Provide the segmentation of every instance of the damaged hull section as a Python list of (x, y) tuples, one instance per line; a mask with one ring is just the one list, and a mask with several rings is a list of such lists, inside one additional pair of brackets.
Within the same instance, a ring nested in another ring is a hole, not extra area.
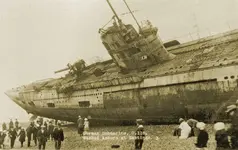
[(217, 111), (223, 102), (225, 103), (236, 97), (237, 83), (237, 78), (238, 66), (231, 65), (233, 66), (220, 67), (193, 72), (176, 74), (168, 76), (160, 76), (147, 78), (140, 82), (130, 84), (126, 84), (118, 86), (111, 86), (103, 88), (88, 89), (75, 91), (69, 96), (58, 92), (54, 89), (44, 90), (39, 92), (33, 91), (13, 92), (5, 93), (15, 102), (28, 112), (37, 115), (61, 120), (76, 121), (77, 116), (87, 117), (93, 120), (116, 121), (133, 121), (137, 118), (142, 118), (147, 121), (158, 122), (175, 122), (180, 117), (191, 117), (204, 120), (210, 120), (214, 114), (218, 113)]

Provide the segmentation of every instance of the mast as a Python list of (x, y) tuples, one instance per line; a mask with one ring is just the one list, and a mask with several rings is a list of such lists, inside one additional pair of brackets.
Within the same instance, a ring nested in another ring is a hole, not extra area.
[(126, 1), (127, 0), (123, 0), (129, 11), (134, 19), (138, 26), (140, 31), (141, 31), (141, 28), (138, 22), (130, 8)]
[(110, 0), (106, 0), (108, 4), (113, 12), (118, 21), (121, 22), (121, 20), (114, 9), (109, 1)]

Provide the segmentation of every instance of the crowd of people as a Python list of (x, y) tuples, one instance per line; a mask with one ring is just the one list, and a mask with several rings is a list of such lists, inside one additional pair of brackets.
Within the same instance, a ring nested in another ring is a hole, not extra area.
[[(24, 147), (24, 142), (27, 141), (27, 147), (31, 147), (31, 143), (33, 140), (34, 145), (39, 147), (37, 149), (45, 149), (46, 147), (47, 141), (55, 141), (55, 149), (58, 150), (61, 148), (61, 144), (64, 139), (64, 133), (60, 121), (56, 122), (52, 120), (43, 121), (43, 117), (35, 121), (32, 121), (26, 129), (21, 126), (16, 118), (15, 123), (11, 119), (7, 128), (7, 123), (2, 123), (2, 130), (0, 130), (0, 148), (4, 148), (8, 145), (10, 148), (14, 148), (15, 142), (18, 137), (20, 143), (20, 147)], [(214, 125), (216, 145), (216, 149), (219, 150), (238, 149), (238, 99), (236, 103), (237, 104), (228, 106), (226, 112), (231, 120), (231, 127), (226, 127), (225, 123), (221, 122), (216, 122)], [(204, 122), (200, 122), (194, 119), (190, 119), (186, 120), (180, 117), (179, 121), (179, 125), (174, 131), (174, 136), (178, 136), (179, 139), (186, 139), (193, 136), (197, 136), (197, 141), (195, 144), (196, 149), (207, 149), (207, 144), (209, 139), (209, 135), (206, 129), (206, 125)], [(135, 149), (138, 150), (142, 149), (143, 144), (145, 136), (143, 124), (143, 119), (136, 119), (137, 128), (135, 134)], [(84, 119), (80, 116), (78, 116), (77, 124), (78, 130), (78, 135), (83, 136), (83, 131), (89, 131), (89, 122), (88, 118), (84, 118)], [(8, 140), (9, 144), (5, 144)]]
[[(215, 135), (216, 145), (216, 149), (219, 150), (238, 149), (238, 101), (237, 99), (236, 105), (232, 105), (228, 106), (226, 112), (229, 117), (230, 117), (231, 121), (231, 125), (230, 127), (226, 127), (224, 122), (216, 122), (214, 125)], [(208, 132), (206, 130), (206, 124), (203, 122), (198, 122), (197, 120), (193, 119), (185, 120), (182, 118), (180, 118), (179, 121), (180, 124), (178, 128), (176, 128), (174, 132), (174, 136), (178, 136), (180, 140), (181, 139), (186, 139), (192, 136), (197, 136), (197, 142), (195, 145), (197, 149), (206, 149), (209, 138)]]
[[(20, 126), (20, 125), (16, 118), (15, 125), (15, 127), (12, 120), (10, 120), (8, 129), (6, 123), (2, 123), (2, 131), (0, 131), (0, 148), (6, 148), (7, 144), (10, 148), (14, 148), (15, 142), (18, 136), (18, 138), (20, 143), (20, 147), (23, 147), (26, 140), (27, 138), (27, 147), (31, 146), (32, 139), (34, 141), (34, 145), (39, 147), (37, 148), (41, 149), (45, 149), (47, 141), (54, 141), (55, 143), (55, 149), (58, 150), (61, 148), (61, 143), (64, 139), (64, 133), (62, 128), (61, 127), (61, 122), (57, 122), (55, 125), (51, 119), (51, 121), (47, 120), (48, 121), (43, 122), (43, 118), (39, 118), (36, 122), (32, 121), (26, 129)], [(10, 144), (7, 143), (10, 141)]]

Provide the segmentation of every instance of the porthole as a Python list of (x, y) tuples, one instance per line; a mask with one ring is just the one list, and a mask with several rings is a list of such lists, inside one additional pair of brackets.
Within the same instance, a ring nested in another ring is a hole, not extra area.
[(232, 79), (236, 78), (232, 75), (232, 76), (229, 77)]
[(228, 79), (227, 75), (225, 78), (224, 76), (224, 79)]

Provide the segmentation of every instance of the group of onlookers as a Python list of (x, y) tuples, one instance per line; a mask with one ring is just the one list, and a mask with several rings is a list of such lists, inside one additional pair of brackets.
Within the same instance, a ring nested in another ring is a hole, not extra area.
[[(61, 129), (61, 124), (59, 121), (55, 126), (52, 121), (47, 121), (43, 123), (43, 119), (40, 119), (35, 122), (31, 122), (25, 131), (25, 129), (19, 125), (19, 123), (16, 119), (15, 125), (15, 127), (11, 119), (9, 123), (9, 128), (7, 129), (6, 123), (2, 123), (2, 130), (4, 131), (0, 131), (0, 148), (5, 148), (8, 144), (10, 148), (14, 148), (16, 138), (18, 137), (21, 147), (23, 147), (27, 137), (27, 146), (30, 147), (32, 138), (32, 136), (36, 147), (38, 145), (39, 150), (40, 149), (45, 149), (47, 141), (50, 140), (54, 140), (55, 142), (55, 149), (58, 150), (61, 148), (61, 143), (64, 139), (64, 133), (62, 127)], [(10, 144), (7, 143), (9, 140)]]
[(33, 139), (36, 147), (38, 142), (38, 148), (41, 149), (45, 149), (46, 145), (48, 140), (55, 141), (55, 149), (57, 150), (61, 148), (61, 143), (64, 139), (64, 133), (62, 127), (61, 129), (61, 124), (60, 122), (56, 122), (58, 123), (54, 125), (52, 121), (42, 123), (44, 122), (40, 120), (37, 120), (37, 122), (31, 122), (29, 126), (28, 126), (26, 130), (28, 139), (28, 143), (27, 146), (30, 147), (31, 142), (31, 138), (33, 134)]
[(2, 125), (2, 130), (0, 132), (0, 148), (4, 148), (8, 145), (11, 147), (9, 148), (13, 148), (15, 143), (16, 138), (19, 137), (19, 140), (21, 143), (24, 142), (25, 138), (24, 140), (24, 128), (22, 128), (19, 124), (18, 120), (16, 118), (15, 125), (14, 124), (11, 118), (10, 120), (8, 129), (6, 124), (4, 121)]
[[(217, 150), (234, 149), (238, 149), (238, 101), (237, 99), (236, 105), (232, 105), (228, 106), (226, 112), (229, 116), (231, 120), (231, 125), (227, 130), (225, 124), (222, 122), (217, 122), (214, 124), (216, 147)], [(209, 140), (209, 136), (205, 128), (206, 124), (203, 122), (199, 122), (194, 119), (190, 119), (186, 121), (182, 118), (180, 118), (179, 121), (180, 124), (178, 128), (174, 130), (174, 135), (178, 135), (180, 140), (181, 139), (186, 139), (190, 137), (191, 136), (197, 135), (197, 142), (195, 145), (197, 149), (206, 149), (208, 140)]]

